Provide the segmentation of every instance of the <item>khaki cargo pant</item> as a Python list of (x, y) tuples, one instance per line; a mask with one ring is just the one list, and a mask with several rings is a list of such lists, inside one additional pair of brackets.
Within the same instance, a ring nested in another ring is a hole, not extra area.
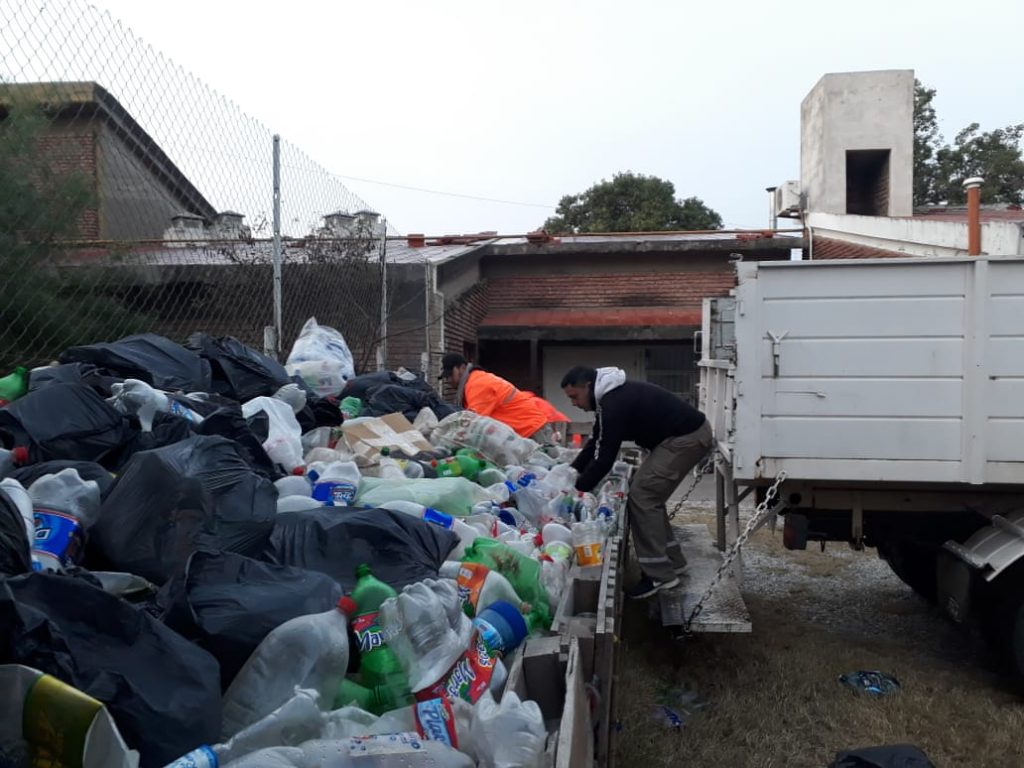
[(644, 574), (656, 582), (670, 581), (677, 576), (676, 570), (685, 567), (686, 562), (668, 520), (666, 502), (685, 477), (710, 451), (712, 444), (712, 430), (706, 420), (701, 427), (689, 434), (668, 438), (653, 449), (637, 470), (631, 482), (627, 505), (630, 528), (639, 565)]

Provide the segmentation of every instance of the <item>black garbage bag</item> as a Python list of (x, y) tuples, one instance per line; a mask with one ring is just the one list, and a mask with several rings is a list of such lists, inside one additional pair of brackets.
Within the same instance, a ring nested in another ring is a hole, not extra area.
[(31, 572), (31, 553), (24, 519), (14, 502), (1, 487), (0, 489), (0, 576), (11, 576)]
[(414, 421), (420, 410), (425, 407), (430, 408), (440, 420), (459, 410), (440, 399), (436, 392), (395, 384), (378, 387), (373, 390), (365, 404), (363, 415), (370, 416), (382, 416), (392, 413), (402, 413), (410, 422)]
[(184, 573), (166, 584), (156, 599), (165, 624), (209, 651), (220, 663), (221, 687), (226, 690), (244, 663), (268, 633), (281, 624), (298, 616), (327, 611), (335, 606), (343, 593), (336, 581), (324, 574), (293, 567), (274, 565), (229, 552), (196, 551), (188, 560)]
[(83, 480), (98, 482), (101, 498), (105, 498), (113, 487), (115, 479), (111, 472), (95, 462), (60, 460), (54, 460), (35, 463), (16, 469), (8, 475), (22, 484), (26, 489), (34, 482), (44, 475), (49, 474), (55, 474), (65, 469), (71, 468), (75, 469)]
[(105, 398), (112, 395), (111, 385), (124, 380), (90, 363), (69, 363), (33, 369), (30, 373), (29, 380), (29, 391), (34, 391), (57, 382), (83, 384), (90, 387)]
[(163, 766), (202, 744), (219, 741), (221, 695), (217, 662), (210, 654), (140, 610), (81, 579), (50, 573), (34, 573), (0, 580), (0, 663), (24, 664), (54, 676), (106, 704), (128, 746), (140, 751), (142, 768)]
[[(151, 431), (145, 432), (139, 428), (125, 445), (104, 460), (105, 464), (118, 474), (136, 453), (175, 444), (194, 435), (192, 422), (182, 417), (158, 411), (154, 417)], [(138, 425), (137, 419), (130, 417), (129, 422)]]
[(206, 392), (211, 389), (211, 371), (209, 362), (202, 358), (195, 352), (156, 334), (147, 333), (127, 337), (113, 343), (100, 343), (70, 348), (62, 353), (59, 358), (61, 363), (86, 362), (104, 368), (119, 376), (141, 380), (158, 389), (169, 391)]
[(372, 391), (382, 386), (398, 383), (398, 375), (388, 371), (378, 371), (357, 376), (347, 382), (341, 394), (342, 397), (356, 397), (365, 401)]
[(911, 745), (902, 744), (898, 745), (880, 746), (838, 752), (834, 761), (830, 764), (829, 768), (936, 768), (930, 760), (920, 749)]
[(214, 337), (204, 333), (194, 333), (186, 343), (185, 347), (196, 352), (210, 364), (212, 376), (212, 391), (242, 402), (262, 395), (269, 396), (291, 381), (284, 367), (276, 361), (243, 344), (233, 337)]
[[(194, 427), (195, 434), (208, 435), (219, 435), (234, 441), (241, 456), (253, 470), (273, 481), (284, 476), (266, 453), (262, 445), (269, 428), (269, 420), (265, 412), (261, 411), (248, 420), (243, 417), (241, 407), (236, 405), (222, 407), (204, 418), (202, 422)], [(259, 438), (249, 422), (261, 422), (263, 438)]]
[(277, 492), (269, 479), (251, 470), (234, 442), (223, 437), (196, 435), (172, 445), (135, 454), (124, 468), (114, 488), (103, 502), (97, 523), (91, 529), (85, 565), (94, 570), (110, 570), (134, 573), (160, 586), (182, 571), (190, 554), (200, 548), (238, 552), (252, 556), (263, 550), (275, 521)]
[(73, 460), (102, 462), (105, 457), (125, 445), (134, 436), (127, 419), (90, 388), (81, 384), (56, 383), (27, 394), (0, 410), (0, 445), (8, 449), (17, 446), (27, 446), (30, 461)]
[(289, 565), (329, 574), (348, 592), (355, 586), (355, 568), (364, 563), (372, 568), (375, 576), (397, 589), (426, 578), (436, 578), (439, 568), (458, 543), (458, 537), (450, 531), (402, 513), (381, 509), (350, 511), (321, 507), (309, 510), (279, 514), (262, 559), (281, 565)]
[(309, 396), (305, 407), (295, 415), (303, 434), (322, 426), (332, 427), (341, 425), (344, 419), (337, 398), (330, 396), (323, 397)]

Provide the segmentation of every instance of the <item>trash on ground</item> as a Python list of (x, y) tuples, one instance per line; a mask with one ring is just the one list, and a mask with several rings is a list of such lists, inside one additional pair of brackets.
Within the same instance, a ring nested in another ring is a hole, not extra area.
[(838, 681), (856, 691), (874, 696), (883, 696), (898, 692), (902, 689), (899, 681), (886, 673), (878, 671), (857, 671), (844, 674), (839, 677)]

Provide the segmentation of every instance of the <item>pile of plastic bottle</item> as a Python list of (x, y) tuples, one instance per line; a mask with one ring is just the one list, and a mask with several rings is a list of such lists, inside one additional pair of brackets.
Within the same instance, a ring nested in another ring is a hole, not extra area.
[[(457, 542), (436, 575), (396, 590), (360, 564), (353, 589), (330, 611), (299, 616), (277, 626), (264, 638), (223, 693), (221, 743), (200, 746), (171, 765), (290, 768), (321, 766), (534, 766), (541, 761), (548, 733), (538, 705), (505, 690), (508, 656), (529, 637), (549, 631), (572, 565), (600, 567), (607, 538), (615, 532), (628, 490), (628, 465), (619, 462), (594, 494), (575, 491), (574, 450), (537, 444), (488, 417), (462, 411), (440, 420), (424, 407), (412, 425), (433, 449), (409, 453), (386, 447), (368, 453), (346, 442), (346, 428), (360, 422), (363, 403), (349, 396), (337, 403), (345, 426), (320, 426), (303, 434), (296, 417), (306, 404), (311, 383), (335, 394), (347, 376), (315, 357), (326, 353), (307, 344), (302, 359), (290, 363), (289, 372), (302, 376), (307, 391), (292, 383), (239, 403), (245, 420), (258, 416), (268, 425), (261, 447), (285, 476), (275, 481), (277, 516), (319, 508), (341, 515), (364, 510), (388, 510), (452, 532)], [(60, 572), (75, 568), (103, 505), (100, 484), (69, 467), (23, 484), (11, 478), (0, 480), (0, 488), (22, 516), (34, 570)], [(107, 403), (147, 433), (169, 415), (196, 425), (202, 423), (205, 393), (168, 393), (140, 380), (128, 378), (111, 385)], [(20, 369), (0, 382), (0, 398), (14, 402), (27, 392), (27, 373)], [(20, 448), (0, 449), (0, 479), (27, 461)]]
[[(325, 507), (389, 509), (453, 531), (459, 541), (437, 576), (396, 591), (360, 565), (356, 587), (332, 611), (296, 618), (278, 627), (258, 647), (224, 695), (222, 744), (203, 747), (180, 761), (178, 765), (265, 766), (375, 765), (536, 766), (545, 748), (546, 728), (538, 706), (503, 690), (508, 671), (502, 661), (530, 635), (547, 631), (565, 586), (570, 565), (599, 566), (603, 560), (602, 546), (617, 524), (628, 486), (627, 465), (619, 462), (594, 495), (573, 490), (577, 472), (566, 462), (575, 452), (554, 446), (538, 447), (485, 417), (461, 413), (456, 421), (476, 428), (459, 430), (461, 448), (443, 422), (431, 432), (441, 448), (409, 456), (386, 448), (369, 464), (349, 450), (337, 429), (321, 428), (300, 437), (307, 450), (291, 476), (277, 480), (279, 512)], [(523, 463), (497, 466), (486, 455), (508, 455), (508, 443), (515, 443)], [(359, 671), (350, 671), (349, 642), (358, 645)]]

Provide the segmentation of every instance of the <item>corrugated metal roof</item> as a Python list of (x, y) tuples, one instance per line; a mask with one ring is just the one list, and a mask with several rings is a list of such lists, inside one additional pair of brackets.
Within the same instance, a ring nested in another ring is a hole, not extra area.
[[(675, 233), (662, 235), (656, 234), (605, 235), (595, 234), (556, 236), (552, 243), (580, 244), (618, 242), (628, 243), (637, 242), (688, 242), (708, 240), (727, 240), (738, 239), (736, 233), (724, 232), (696, 232), (692, 233)], [(496, 245), (519, 245), (529, 243), (526, 237), (504, 237), (492, 241)]]

